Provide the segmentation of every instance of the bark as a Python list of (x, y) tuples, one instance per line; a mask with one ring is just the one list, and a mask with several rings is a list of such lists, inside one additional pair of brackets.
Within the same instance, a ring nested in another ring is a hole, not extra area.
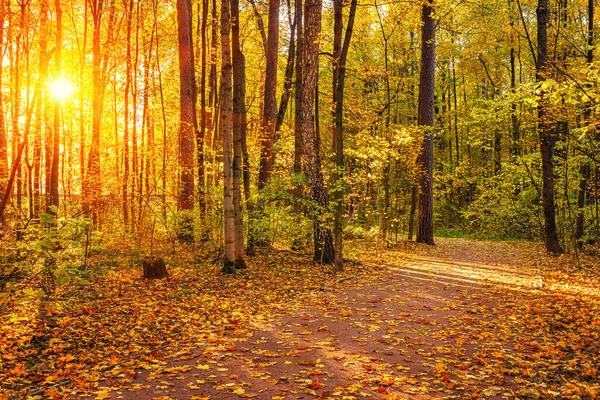
[[(538, 131), (542, 161), (542, 179), (543, 183), (542, 192), (542, 196), (544, 219), (545, 242), (547, 251), (554, 254), (561, 254), (563, 251), (560, 245), (558, 237), (555, 215), (554, 176), (554, 166), (553, 155), (556, 142), (558, 138), (552, 122), (549, 117), (547, 110), (548, 106), (548, 100), (544, 98), (544, 93), (541, 93), (538, 103)], [(547, 23), (549, 11), (548, 8), (548, 0), (538, 0), (538, 5), (536, 10), (538, 31), (537, 34), (537, 52), (536, 81), (541, 82), (545, 80), (549, 72), (549, 64), (547, 50)]]
[[(58, 208), (59, 204), (59, 171), (60, 149), (60, 118), (61, 106), (60, 101), (55, 100), (54, 107), (54, 113), (53, 117), (54, 123), (52, 149), (52, 160), (50, 176), (50, 192), (49, 205), (54, 206)], [(56, 35), (55, 58), (55, 68), (57, 72), (56, 76), (60, 76), (61, 66), (62, 42), (62, 11), (61, 0), (55, 0), (56, 24)]]
[(263, 188), (270, 178), (272, 170), (273, 152), (273, 146), (277, 114), (276, 96), (277, 78), (278, 45), (279, 39), (279, 16), (280, 0), (269, 0), (269, 6), (268, 29), (265, 78), (264, 87), (264, 99), (261, 126), (261, 150), (258, 186), (259, 190)]
[(185, 212), (182, 216), (184, 224), (178, 232), (178, 238), (182, 241), (193, 241), (193, 217), (187, 213), (193, 210), (194, 202), (194, 139), (197, 128), (195, 104), (196, 100), (193, 47), (192, 42), (191, 0), (177, 0), (178, 34), (180, 83), (180, 115), (179, 138), (179, 160), (181, 175), (178, 196), (178, 209)]
[[(580, 170), (580, 178), (577, 205), (577, 213), (575, 235), (575, 239), (578, 245), (581, 247), (585, 229), (585, 212), (586, 196), (588, 192), (588, 183), (590, 176), (590, 166), (588, 161), (582, 161), (579, 168)], [(592, 64), (594, 56), (593, 52), (594, 48), (594, 0), (588, 0), (588, 25), (587, 40), (588, 50), (586, 56), (586, 60), (588, 64)], [(591, 110), (589, 106), (587, 106), (584, 111), (584, 121), (589, 126), (590, 124)]]
[(414, 184), (411, 190), (411, 198), (409, 218), (408, 237), (408, 241), (412, 241), (413, 239), (415, 224), (415, 219), (417, 207), (418, 199), (418, 185)]
[[(8, 164), (8, 139), (6, 130), (6, 126), (4, 114), (4, 104), (3, 91), (0, 90), (0, 194), (3, 195), (5, 191), (7, 183), (9, 165)], [(7, 13), (6, 4), (4, 1), (0, 0), (0, 54), (4, 54), (4, 26)], [(0, 63), (0, 87), (3, 79), (3, 63)]]
[(50, 108), (50, 97), (48, 92), (44, 90), (44, 82), (48, 82), (48, 73), (50, 57), (48, 50), (48, 39), (50, 32), (48, 21), (49, 15), (49, 8), (47, 0), (43, 0), (40, 5), (40, 37), (39, 44), (40, 48), (39, 61), (39, 75), (40, 79), (36, 85), (35, 89), (39, 100), (36, 107), (36, 123), (34, 127), (33, 160), (33, 181), (31, 187), (32, 191), (30, 201), (32, 206), (30, 209), (30, 217), (38, 217), (40, 210), (40, 198), (42, 182), (41, 175), (41, 168), (42, 156), (41, 152), (42, 140), (42, 127), (45, 123), (46, 132), (45, 143), (45, 171), (46, 193), (50, 193), (50, 164), (52, 160), (52, 154), (49, 146), (52, 141), (52, 127), (47, 124), (47, 112)]
[[(357, 0), (352, 0), (350, 8), (343, 46), (341, 49), (340, 54), (337, 72), (334, 76), (336, 81), (334, 101), (335, 107), (335, 120), (334, 133), (336, 148), (336, 172), (333, 179), (337, 182), (335, 194), (336, 205), (334, 223), (334, 237), (335, 241), (334, 246), (334, 262), (336, 270), (341, 271), (343, 268), (343, 242), (342, 237), (343, 231), (342, 222), (344, 207), (344, 189), (343, 185), (344, 169), (343, 125), (343, 107), (345, 80), (345, 67), (352, 34), (357, 5)], [(341, 4), (341, 0), (334, 0), (338, 2)]]
[(419, 124), (424, 130), (424, 136), (418, 156), (417, 163), (419, 174), (418, 180), (419, 188), (417, 218), (417, 242), (434, 245), (433, 230), (433, 151), (434, 145), (433, 136), (434, 114), (434, 92), (435, 70), (435, 25), (433, 1), (422, 5), (422, 33), (421, 66), (419, 92)]
[(157, 257), (147, 257), (143, 259), (143, 277), (149, 279), (160, 279), (168, 277), (169, 275), (167, 271), (165, 263), (163, 258)]
[[(79, 146), (79, 160), (80, 164), (79, 167), (80, 179), (82, 183), (82, 192), (84, 191), (86, 178), (85, 172), (85, 161), (86, 127), (85, 108), (86, 110), (85, 97), (85, 91), (81, 90), (79, 92), (79, 137), (80, 141)], [(88, 8), (86, 5), (84, 12), (84, 24), (81, 56), (79, 60), (80, 65), (79, 72), (79, 78), (82, 83), (84, 79), (87, 52), (88, 24)]]
[[(214, 134), (216, 137), (217, 111), (217, 101), (218, 97), (217, 88), (217, 64), (218, 42), (218, 35), (217, 31), (218, 27), (217, 14), (217, 1), (213, 0), (211, 6), (211, 20), (210, 61), (208, 90), (208, 110), (207, 131), (205, 137), (206, 147), (214, 150), (216, 144), (213, 138)], [(210, 170), (206, 173), (210, 176)]]
[(242, 52), (240, 43), (239, 14), (239, 0), (231, 0), (232, 30), (231, 29), (232, 47), (233, 75), (233, 185), (233, 199), (235, 234), (235, 269), (247, 267), (244, 260), (243, 211), (241, 201), (242, 155), (242, 141), (245, 137), (246, 123), (245, 96), (245, 60)]
[(233, 161), (232, 157), (233, 145), (232, 118), (232, 63), (230, 45), (230, 12), (229, 1), (221, 1), (221, 73), (221, 103), (220, 128), (223, 141), (223, 151), (224, 195), (224, 201), (223, 205), (224, 213), (224, 252), (222, 273), (233, 273), (235, 270), (235, 261), (236, 257), (235, 246), (235, 228), (234, 213), (233, 190)]
[(85, 178), (84, 187), (84, 211), (91, 212), (93, 224), (97, 224), (102, 190), (101, 181), (100, 152), (100, 134), (102, 107), (104, 92), (104, 88), (102, 76), (101, 53), (101, 37), (104, 0), (90, 0), (90, 4), (93, 22), (92, 55), (93, 73), (92, 104), (92, 137), (88, 157), (88, 165)]
[[(302, 132), (302, 109), (303, 87), (303, 74), (302, 70), (303, 62), (303, 44), (304, 40), (302, 36), (303, 26), (303, 7), (302, 0), (295, 0), (296, 37), (297, 38), (296, 45), (295, 74), (295, 104), (294, 141), (294, 149), (293, 174), (297, 176), (301, 174), (302, 170), (302, 157), (303, 153)], [(298, 181), (294, 189), (294, 197), (300, 200), (302, 193), (302, 187)], [(295, 212), (299, 213), (299, 206), (300, 202), (296, 201)]]
[(130, 151), (129, 146), (129, 108), (131, 81), (131, 32), (132, 26), (133, 0), (129, 0), (126, 9), (126, 71), (124, 93), (124, 121), (123, 144), (123, 171), (122, 194), (122, 205), (125, 229), (128, 232), (130, 224), (129, 215), (129, 180), (130, 168), (129, 155)]
[(200, 89), (200, 104), (201, 108), (200, 127), (199, 133), (197, 138), (198, 186), (198, 200), (201, 213), (204, 214), (206, 210), (205, 187), (205, 168), (204, 164), (205, 158), (205, 141), (207, 129), (207, 112), (206, 89), (207, 49), (208, 42), (207, 33), (208, 22), (209, 4), (208, 0), (202, 0), (201, 37), (201, 66)]
[(305, 4), (305, 19), (303, 63), (303, 80), (302, 117), (301, 126), (304, 148), (306, 154), (308, 165), (311, 194), (312, 199), (316, 206), (314, 226), (314, 260), (322, 264), (331, 264), (334, 260), (334, 252), (331, 231), (321, 222), (321, 214), (328, 208), (327, 200), (321, 168), (320, 154), (317, 135), (315, 131), (315, 93), (318, 71), (319, 42), (318, 38), (321, 28), (321, 18), (322, 0), (307, 0)]

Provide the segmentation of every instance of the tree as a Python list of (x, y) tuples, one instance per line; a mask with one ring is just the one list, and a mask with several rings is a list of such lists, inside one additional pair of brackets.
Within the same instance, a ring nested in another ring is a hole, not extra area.
[[(334, 225), (335, 265), (337, 270), (342, 270), (343, 264), (342, 220), (344, 207), (344, 188), (341, 184), (343, 179), (344, 169), (343, 126), (343, 107), (346, 63), (352, 34), (357, 5), (357, 0), (352, 0), (344, 39), (343, 46), (336, 45), (337, 41), (341, 43), (342, 19), (342, 0), (334, 0), (335, 14), (335, 28), (334, 49), (339, 48), (339, 58), (335, 58), (334, 74), (333, 78), (334, 86), (334, 115), (335, 119), (334, 128), (334, 139), (336, 155), (336, 172), (333, 179), (337, 182), (335, 195), (336, 205)], [(336, 50), (334, 50), (334, 56), (336, 56)]]
[[(231, 8), (232, 24), (231, 28), (233, 72), (233, 121), (232, 125), (233, 133), (233, 199), (235, 234), (235, 269), (246, 268), (244, 257), (243, 215), (241, 200), (241, 186), (243, 149), (245, 146), (246, 131), (245, 86), (245, 61), (240, 42), (239, 22), (240, 18), (239, 11), (239, 0), (231, 0)], [(248, 193), (245, 198), (249, 201)]]
[(201, 212), (204, 213), (206, 208), (205, 187), (205, 145), (207, 129), (207, 113), (206, 90), (207, 54), (208, 40), (208, 24), (209, 4), (208, 0), (202, 0), (201, 36), (201, 50), (200, 103), (201, 109), (200, 128), (197, 139), (198, 187), (198, 201)]
[[(304, 94), (303, 87), (303, 60), (304, 40), (302, 36), (303, 28), (303, 5), (302, 0), (295, 0), (296, 42), (295, 73), (294, 116), (294, 149), (293, 172), (297, 177), (302, 171), (302, 157), (303, 153), (302, 132), (302, 99)], [(294, 189), (294, 195), (296, 199), (301, 198), (302, 188), (298, 183)], [(298, 205), (295, 212), (299, 212)]]
[(220, 126), (221, 133), (223, 140), (223, 170), (224, 198), (223, 202), (224, 224), (224, 249), (222, 273), (235, 273), (236, 248), (235, 233), (234, 189), (233, 166), (233, 135), (232, 74), (232, 66), (230, 32), (230, 6), (229, 1), (222, 1), (221, 6), (221, 25), (220, 29), (221, 37), (221, 103)]
[[(546, 99), (542, 90), (539, 97), (537, 110), (538, 114), (538, 131), (542, 161), (542, 200), (544, 219), (545, 242), (547, 251), (554, 254), (559, 254), (563, 252), (558, 239), (555, 211), (554, 178), (554, 149), (558, 139), (558, 135), (554, 127), (548, 112), (548, 99)], [(546, 79), (550, 70), (550, 61), (548, 57), (548, 48), (547, 28), (549, 11), (548, 6), (548, 0), (539, 0), (536, 11), (537, 19), (537, 51), (536, 80), (539, 84)]]
[(417, 242), (434, 245), (433, 230), (433, 137), (435, 89), (435, 23), (433, 1), (422, 4), (422, 27), (421, 66), (419, 90), (419, 124), (424, 130), (424, 135), (417, 159), (417, 165), (419, 172), (418, 181), (419, 185), (418, 208)]
[(129, 0), (126, 4), (125, 14), (126, 12), (126, 68), (124, 94), (124, 109), (123, 152), (122, 204), (125, 229), (128, 230), (130, 223), (129, 213), (130, 209), (129, 196), (130, 163), (129, 156), (130, 151), (129, 147), (130, 117), (129, 119), (130, 103), (130, 97), (132, 74), (131, 33), (132, 35), (133, 4), (133, 0)]
[[(585, 212), (584, 211), (587, 191), (588, 181), (590, 177), (590, 163), (585, 161), (580, 164), (580, 176), (577, 204), (577, 213), (575, 233), (575, 239), (578, 245), (582, 245), (582, 240), (584, 233)], [(594, 56), (593, 52), (594, 48), (594, 0), (588, 0), (588, 21), (587, 46), (586, 63), (592, 64)], [(585, 123), (590, 124), (591, 111), (589, 105), (584, 110), (584, 119)]]
[[(105, 90), (106, 72), (109, 53), (105, 53), (105, 58), (102, 57), (101, 48), (101, 42), (102, 26), (104, 10), (104, 0), (89, 0), (88, 3), (91, 9), (93, 25), (92, 54), (93, 74), (92, 125), (92, 138), (88, 158), (88, 166), (85, 177), (84, 186), (84, 192), (86, 196), (84, 206), (84, 210), (91, 211), (94, 225), (98, 224), (98, 216), (100, 211), (102, 188), (100, 158), (100, 142), (103, 105)], [(110, 11), (108, 25), (109, 25), (107, 42), (112, 42), (114, 32), (113, 31), (115, 15), (114, 8), (114, 0), (109, 5)]]
[[(6, 127), (4, 112), (4, 99), (2, 91), (0, 91), (0, 195), (3, 195), (6, 187), (7, 187), (8, 171), (9, 166), (8, 163), (8, 137)], [(4, 54), (5, 50), (4, 42), (5, 42), (4, 28), (6, 15), (7, 15), (6, 4), (4, 1), (0, 1), (0, 54)], [(0, 62), (0, 83), (2, 82), (3, 76), (3, 66)], [(4, 219), (0, 214), (0, 220)]]
[[(60, 116), (61, 108), (60, 99), (54, 99), (53, 129), (52, 150), (50, 178), (49, 186), (50, 190), (49, 205), (59, 207), (59, 171), (60, 149)], [(63, 37), (61, 0), (55, 0), (56, 22), (55, 68), (57, 77), (61, 77), (61, 65), (62, 43)]]
[(259, 175), (259, 189), (263, 188), (270, 178), (272, 169), (273, 153), (273, 146), (277, 115), (276, 93), (277, 79), (277, 71), (279, 31), (279, 12), (280, 4), (279, 0), (269, 0), (268, 32), (267, 43), (266, 66), (264, 88), (264, 101), (261, 125), (261, 151)]
[(178, 236), (181, 241), (193, 241), (194, 236), (193, 227), (193, 219), (191, 213), (194, 203), (194, 140), (197, 127), (195, 103), (196, 105), (196, 86), (194, 68), (193, 46), (192, 41), (191, 0), (177, 0), (178, 37), (180, 83), (180, 115), (179, 138), (179, 159), (181, 175), (178, 196), (178, 209), (183, 212), (181, 216), (181, 225), (178, 232)]
[(314, 228), (314, 260), (322, 264), (331, 264), (334, 260), (334, 252), (331, 232), (321, 220), (321, 216), (327, 209), (328, 204), (321, 167), (319, 144), (315, 128), (315, 94), (318, 70), (319, 41), (318, 36), (321, 30), (321, 18), (322, 0), (306, 0), (305, 9), (303, 54), (302, 115), (301, 128), (304, 147), (307, 159), (309, 174), (311, 197), (315, 205)]

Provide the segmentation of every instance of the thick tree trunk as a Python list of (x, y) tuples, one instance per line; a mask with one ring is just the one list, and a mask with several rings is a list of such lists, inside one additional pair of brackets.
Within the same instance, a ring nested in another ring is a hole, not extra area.
[[(541, 93), (538, 103), (538, 131), (542, 161), (542, 176), (543, 180), (542, 197), (544, 218), (545, 242), (547, 251), (554, 254), (561, 254), (563, 251), (560, 245), (558, 237), (555, 215), (554, 180), (554, 166), (553, 155), (556, 142), (558, 138), (552, 122), (547, 112), (548, 100), (544, 98), (544, 93)], [(536, 10), (538, 31), (537, 34), (537, 43), (538, 47), (537, 56), (536, 81), (540, 82), (545, 80), (549, 71), (549, 64), (547, 54), (547, 21), (549, 12), (547, 0), (539, 0), (538, 5)]]
[(196, 102), (196, 86), (194, 68), (191, 13), (192, 9), (190, 0), (177, 0), (178, 34), (180, 83), (180, 116), (179, 139), (179, 159), (181, 175), (178, 196), (178, 209), (184, 212), (178, 232), (178, 238), (182, 241), (193, 241), (194, 236), (193, 227), (193, 217), (189, 212), (193, 210), (194, 202), (194, 140), (197, 127), (195, 106)]
[(264, 100), (261, 125), (261, 151), (258, 187), (262, 190), (270, 178), (272, 170), (273, 152), (273, 146), (277, 114), (276, 103), (277, 71), (279, 31), (279, 12), (280, 4), (279, 0), (269, 0), (269, 7), (268, 33), (264, 90)]
[(417, 160), (419, 175), (418, 179), (419, 185), (418, 207), (417, 242), (434, 245), (433, 230), (433, 157), (434, 93), (435, 69), (435, 23), (433, 1), (422, 5), (422, 32), (421, 65), (419, 92), (419, 124), (424, 130), (424, 136)]
[(321, 168), (320, 154), (317, 135), (315, 131), (315, 93), (318, 71), (319, 42), (318, 38), (321, 28), (321, 18), (322, 0), (307, 0), (305, 4), (305, 24), (304, 37), (302, 119), (301, 125), (304, 148), (307, 157), (311, 192), (312, 199), (320, 209), (315, 211), (314, 234), (314, 261), (324, 264), (331, 264), (334, 260), (334, 252), (331, 231), (321, 222), (321, 215), (327, 208), (327, 198)]

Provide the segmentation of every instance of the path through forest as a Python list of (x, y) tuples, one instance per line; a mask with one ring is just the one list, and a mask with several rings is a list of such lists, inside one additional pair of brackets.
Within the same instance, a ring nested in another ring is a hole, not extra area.
[(578, 395), (591, 398), (598, 393), (598, 347), (597, 340), (600, 326), (597, 290), (585, 291), (585, 282), (566, 282), (548, 272), (551, 265), (560, 265), (560, 260), (546, 258), (541, 247), (530, 243), (499, 243), (464, 240), (438, 239), (436, 248), (413, 246), (378, 253), (380, 258), (361, 265), (354, 276), (276, 308), (277, 317), (255, 324), (252, 330), (229, 330), (223, 337), (202, 343), (148, 370), (140, 369), (133, 380), (125, 383), (117, 378), (103, 382), (113, 390), (98, 393), (103, 397), (134, 399), (168, 398), (219, 399), (253, 398), (264, 399), (358, 398), (415, 399), (445, 398), (542, 398)]

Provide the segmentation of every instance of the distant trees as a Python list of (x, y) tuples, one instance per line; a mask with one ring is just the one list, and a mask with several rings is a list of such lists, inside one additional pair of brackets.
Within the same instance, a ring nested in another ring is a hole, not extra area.
[[(143, 242), (142, 232), (187, 242), (201, 240), (202, 246), (224, 247), (226, 273), (244, 266), (244, 246), (279, 245), (300, 249), (313, 245), (314, 261), (343, 267), (343, 237), (376, 238), (378, 245), (390, 246), (407, 236), (432, 245), (435, 235), (466, 231), (499, 238), (544, 239), (553, 254), (600, 238), (598, 134), (594, 126), (599, 81), (594, 56), (594, 2), (571, 3), (536, 0), (512, 0), (501, 3), (470, 2), (454, 8), (443, 2), (401, 2), (359, 6), (355, 1), (332, 1), (333, 15), (324, 19), (321, 0), (225, 2), (213, 0), (144, 1), (86, 0), (85, 6), (70, 0), (0, 1), (0, 86), (0, 198), (7, 231), (22, 229), (51, 206), (59, 206), (59, 216), (85, 210), (99, 229)], [(47, 84), (56, 77), (64, 77), (75, 85), (73, 96), (57, 101)], [(216, 7), (224, 7), (225, 20)]]

